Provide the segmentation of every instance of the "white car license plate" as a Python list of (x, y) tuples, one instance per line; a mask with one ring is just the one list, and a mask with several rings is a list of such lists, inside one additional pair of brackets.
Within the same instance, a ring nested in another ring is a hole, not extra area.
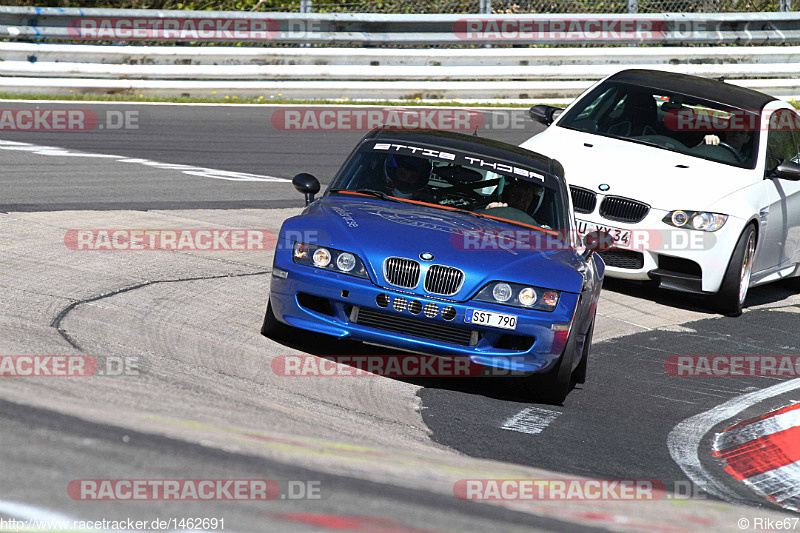
[(576, 219), (576, 222), (578, 234), (582, 237), (589, 233), (596, 231), (600, 231), (609, 233), (613, 240), (615, 246), (626, 247), (631, 245), (631, 231), (597, 224), (592, 222)]
[(470, 323), (489, 326), (503, 329), (516, 330), (517, 316), (473, 309), (466, 309), (465, 322)]

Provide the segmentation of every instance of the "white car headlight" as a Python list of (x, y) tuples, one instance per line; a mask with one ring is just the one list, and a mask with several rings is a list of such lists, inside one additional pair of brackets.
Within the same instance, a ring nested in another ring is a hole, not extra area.
[(662, 220), (665, 224), (680, 228), (691, 229), (708, 232), (714, 232), (722, 228), (728, 219), (728, 215), (715, 213), (678, 210), (674, 210), (667, 214)]

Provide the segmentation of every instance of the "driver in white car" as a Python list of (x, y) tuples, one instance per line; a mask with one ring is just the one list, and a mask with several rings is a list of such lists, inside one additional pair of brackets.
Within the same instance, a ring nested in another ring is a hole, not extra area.
[(717, 146), (722, 142), (727, 144), (736, 150), (739, 156), (742, 161), (747, 161), (750, 155), (750, 150), (746, 147), (752, 136), (752, 132), (747, 130), (739, 129), (733, 129), (720, 132), (723, 138), (716, 134), (709, 134), (704, 137), (703, 144)]

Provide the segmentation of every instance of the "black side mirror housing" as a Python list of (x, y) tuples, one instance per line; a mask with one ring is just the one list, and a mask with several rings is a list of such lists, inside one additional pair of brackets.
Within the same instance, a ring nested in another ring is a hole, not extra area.
[(537, 105), (530, 108), (529, 115), (532, 120), (548, 126), (559, 116), (563, 109), (556, 107), (545, 105)]
[(318, 179), (313, 175), (306, 173), (300, 173), (293, 178), (292, 183), (295, 189), (304, 195), (305, 199), (305, 204), (308, 205), (314, 201), (314, 195), (320, 191), (320, 184)]
[(588, 260), (594, 252), (607, 250), (613, 247), (614, 241), (612, 235), (605, 231), (594, 231), (588, 233), (583, 237), (583, 241), (585, 248), (583, 255), (584, 259)]
[(787, 160), (779, 164), (773, 171), (774, 176), (783, 179), (791, 181), (800, 181), (800, 164)]

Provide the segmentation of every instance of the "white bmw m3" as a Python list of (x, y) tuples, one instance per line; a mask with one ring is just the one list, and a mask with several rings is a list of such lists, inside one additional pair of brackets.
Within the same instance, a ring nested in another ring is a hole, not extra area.
[(521, 145), (525, 148), (548, 155), (564, 164), (579, 233), (601, 229), (609, 232), (615, 243), (611, 249), (601, 252), (608, 276), (636, 280), (654, 280), (664, 288), (708, 295), (718, 310), (732, 316), (740, 313), (749, 287), (780, 279), (800, 276), (800, 122), (796, 111), (787, 103), (761, 93), (716, 80), (652, 70), (625, 70), (596, 83), (565, 110), (548, 106), (534, 106), (530, 117), (550, 127)]

